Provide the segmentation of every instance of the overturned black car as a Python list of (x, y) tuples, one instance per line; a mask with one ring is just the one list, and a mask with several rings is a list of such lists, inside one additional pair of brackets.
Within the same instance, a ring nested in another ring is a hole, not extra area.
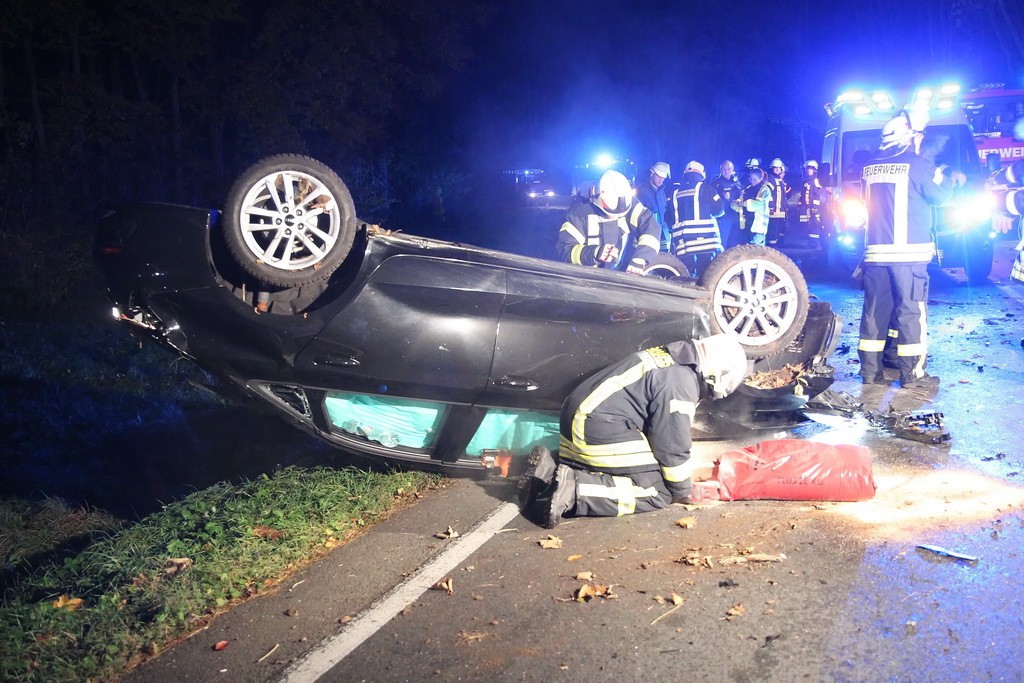
[(507, 467), (537, 444), (558, 447), (558, 412), (563, 399), (582, 378), (635, 351), (665, 343), (723, 332), (738, 335), (752, 362), (747, 384), (727, 399), (702, 401), (694, 426), (694, 439), (722, 438), (754, 429), (794, 423), (807, 400), (832, 384), (832, 369), (826, 363), (839, 335), (839, 320), (827, 303), (812, 299), (796, 265), (774, 250), (747, 245), (728, 250), (697, 280), (677, 277), (652, 263), (650, 277), (593, 269), (387, 231), (359, 221), (346, 186), (329, 168), (307, 157), (281, 154), (256, 164), (237, 180), (222, 211), (163, 204), (130, 204), (108, 214), (100, 221), (95, 254), (107, 278), (115, 319), (198, 364), (225, 383), (271, 405), (298, 426), (348, 452), (448, 471)]

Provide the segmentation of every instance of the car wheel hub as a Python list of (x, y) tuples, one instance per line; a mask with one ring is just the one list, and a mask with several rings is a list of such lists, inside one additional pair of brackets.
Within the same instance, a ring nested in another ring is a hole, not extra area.
[(797, 315), (797, 303), (796, 285), (786, 272), (769, 261), (755, 260), (740, 263), (726, 272), (713, 294), (713, 313), (721, 328), (739, 336), (743, 344), (750, 346), (763, 346), (771, 343), (783, 336), (792, 325)]

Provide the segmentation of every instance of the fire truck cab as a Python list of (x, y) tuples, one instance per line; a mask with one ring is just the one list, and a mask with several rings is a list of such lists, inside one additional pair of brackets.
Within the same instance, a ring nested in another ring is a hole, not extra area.
[(980, 163), (970, 125), (961, 104), (959, 86), (949, 84), (938, 87), (923, 87), (909, 91), (877, 90), (847, 90), (825, 108), (829, 116), (822, 148), (822, 181), (828, 192), (828, 218), (833, 228), (829, 240), (829, 261), (831, 266), (852, 272), (863, 255), (867, 214), (862, 195), (861, 176), (864, 165), (877, 154), (882, 125), (899, 110), (908, 106), (927, 109), (930, 117), (920, 154), (935, 163), (966, 174), (967, 183), (956, 189), (949, 203), (934, 209), (933, 236), (936, 246), (935, 264), (944, 268), (964, 268), (971, 283), (984, 282), (991, 271), (994, 235), (991, 231), (992, 202), (984, 190), (985, 173)]

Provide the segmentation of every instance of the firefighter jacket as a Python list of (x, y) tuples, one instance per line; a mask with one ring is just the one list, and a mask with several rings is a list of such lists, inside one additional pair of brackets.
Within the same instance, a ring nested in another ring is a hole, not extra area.
[(824, 191), (816, 175), (805, 179), (800, 189), (800, 193), (797, 199), (797, 205), (799, 216), (801, 222), (807, 222), (812, 218), (820, 216)]
[[(585, 266), (610, 268), (623, 270), (630, 265), (641, 268), (645, 267), (660, 249), (661, 229), (652, 212), (635, 199), (624, 216), (616, 218), (610, 216), (591, 202), (576, 202), (568, 209), (556, 242), (556, 250), (562, 261)], [(620, 257), (612, 263), (602, 263), (595, 258), (606, 244), (617, 245)], [(623, 258), (635, 247), (630, 260)]]
[(681, 185), (673, 193), (667, 211), (672, 237), (672, 250), (678, 257), (686, 254), (713, 250), (722, 251), (722, 245), (717, 220), (724, 212), (723, 198), (711, 184), (705, 181), (701, 174), (693, 172), (684, 173)]
[(668, 226), (665, 213), (667, 202), (667, 195), (665, 185), (655, 188), (653, 184), (648, 180), (636, 188), (636, 196), (638, 201), (655, 214), (655, 218), (658, 224), (664, 228)]
[(729, 207), (733, 200), (739, 199), (743, 191), (743, 186), (738, 180), (735, 174), (727, 178), (720, 174), (711, 180), (710, 183), (721, 196), (725, 206)]
[(697, 371), (697, 354), (692, 342), (682, 341), (637, 352), (584, 380), (566, 399), (561, 410), (559, 459), (572, 467), (615, 475), (659, 470), (670, 492), (685, 495), (690, 489), (690, 470), (691, 426), (703, 381)]
[(772, 197), (772, 186), (767, 180), (755, 185), (751, 185), (744, 188), (741, 198), (740, 209), (740, 229), (747, 229), (756, 234), (767, 234), (770, 205)]
[(786, 217), (787, 201), (791, 189), (784, 179), (769, 174), (766, 181), (771, 188), (772, 192), (771, 201), (769, 209), (769, 217), (774, 219)]
[(935, 182), (935, 166), (909, 148), (886, 150), (865, 165), (862, 173), (868, 217), (864, 262), (879, 265), (893, 265), (931, 262), (934, 246), (931, 233), (932, 221), (932, 207), (942, 205), (952, 194), (952, 181), (948, 177), (939, 184)]

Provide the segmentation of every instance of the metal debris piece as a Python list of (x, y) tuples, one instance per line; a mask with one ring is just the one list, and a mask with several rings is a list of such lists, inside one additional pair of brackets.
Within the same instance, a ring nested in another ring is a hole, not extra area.
[(917, 548), (929, 551), (944, 556), (964, 560), (970, 562), (976, 562), (980, 559), (976, 556), (973, 556), (949, 550), (940, 546), (925, 544), (918, 544)]
[(930, 444), (937, 444), (951, 441), (951, 435), (945, 426), (942, 412), (891, 412), (883, 416), (887, 427), (892, 430), (895, 436)]

